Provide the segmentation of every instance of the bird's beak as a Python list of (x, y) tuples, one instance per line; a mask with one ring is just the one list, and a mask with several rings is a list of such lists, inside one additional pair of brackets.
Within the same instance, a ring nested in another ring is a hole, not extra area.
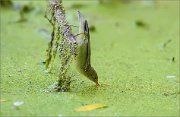
[(101, 85), (97, 82), (99, 81), (95, 82), (96, 83), (96, 87), (99, 87)]

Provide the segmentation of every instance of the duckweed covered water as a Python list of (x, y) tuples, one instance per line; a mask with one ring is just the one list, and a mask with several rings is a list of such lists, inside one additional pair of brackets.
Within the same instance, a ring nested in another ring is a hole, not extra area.
[[(95, 1), (87, 1), (78, 7), (72, 7), (75, 2), (69, 1), (64, 1), (68, 20), (72, 25), (77, 25), (77, 10), (80, 10), (88, 20), (90, 26), (94, 26), (95, 30), (91, 32), (91, 40), (92, 64), (96, 69), (98, 73), (101, 86), (97, 89), (94, 84), (76, 71), (72, 70), (74, 75), (71, 87), (71, 91), (66, 93), (50, 92), (44, 91), (51, 85), (57, 81), (59, 67), (57, 58), (51, 74), (46, 73), (42, 63), (45, 59), (47, 45), (51, 31), (51, 27), (48, 21), (43, 17), (46, 6), (46, 1), (33, 1), (33, 10), (25, 14), (27, 21), (18, 23), (16, 22), (20, 16), (16, 10), (1, 8), (1, 96), (1, 100), (6, 100), (1, 102), (1, 116), (56, 116), (60, 115), (65, 116), (94, 116), (157, 116), (179, 116), (179, 71), (179, 1), (163, 1), (153, 6), (144, 5), (136, 3), (126, 4), (106, 5), (100, 5)], [(109, 107), (86, 112), (75, 112), (74, 110), (83, 105), (94, 104), (99, 103), (107, 105)], [(23, 105), (14, 108), (13, 104), (18, 101), (23, 102)], [(22, 4), (19, 0), (13, 3)], [(167, 78), (167, 76), (176, 76), (173, 78)], [(75, 32), (77, 30), (74, 26)]]

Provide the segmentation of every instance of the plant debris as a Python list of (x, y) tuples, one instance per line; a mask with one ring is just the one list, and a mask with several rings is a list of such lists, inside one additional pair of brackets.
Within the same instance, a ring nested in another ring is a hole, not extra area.
[(17, 101), (12, 104), (16, 107), (17, 107), (21, 106), (25, 103), (22, 101)]
[(171, 39), (167, 40), (167, 41), (163, 43), (163, 48), (165, 48), (171, 41)]
[(166, 76), (166, 78), (176, 78), (176, 76)]
[(0, 99), (0, 103), (5, 102), (9, 101), (5, 99)]
[(174, 62), (175, 62), (175, 57), (172, 57), (171, 61)]
[(96, 27), (93, 25), (92, 24), (89, 28), (90, 31), (95, 32), (96, 32)]
[(68, 74), (70, 66), (73, 56), (76, 56), (76, 45), (77, 47), (76, 38), (74, 34), (72, 34), (71, 24), (70, 26), (68, 22), (67, 21), (65, 15), (65, 11), (63, 6), (62, 4), (62, 0), (49, 0), (49, 2), (48, 7), (46, 12), (45, 17), (49, 22), (52, 26), (51, 40), (50, 41), (48, 45), (47, 54), (45, 62), (45, 66), (48, 72), (49, 70), (50, 72), (52, 63), (53, 63), (57, 53), (59, 54), (60, 63), (59, 78), (57, 87), (58, 89), (57, 90), (62, 92), (69, 91), (70, 89), (71, 78), (69, 74)]
[(135, 23), (137, 27), (148, 28), (148, 24), (140, 20), (136, 20), (138, 21), (135, 21)]
[(0, 6), (5, 7), (12, 7), (13, 6), (13, 2), (10, 0), (0, 0)]

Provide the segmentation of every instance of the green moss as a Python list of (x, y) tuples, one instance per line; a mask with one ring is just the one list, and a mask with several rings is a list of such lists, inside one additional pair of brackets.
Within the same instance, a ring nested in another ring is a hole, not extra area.
[[(11, 23), (18, 18), (18, 12), (1, 8), (1, 95), (1, 99), (7, 99), (7, 102), (1, 102), (1, 116), (22, 116), (27, 115), (34, 116), (47, 115), (56, 116), (60, 115), (67, 116), (106, 115), (135, 116), (179, 116), (179, 72), (178, 74), (179, 66), (179, 35), (179, 16), (179, 3), (175, 2), (163, 2), (156, 7), (143, 6), (135, 4), (121, 5), (114, 8), (96, 4), (92, 2), (87, 2), (87, 6), (82, 8), (81, 12), (86, 15), (90, 25), (96, 26), (96, 32), (91, 32), (92, 60), (92, 64), (97, 70), (99, 76), (101, 87), (96, 88), (92, 82), (79, 74), (72, 67), (74, 76), (71, 86), (71, 91), (66, 93), (48, 92), (44, 90), (58, 80), (58, 58), (55, 62), (51, 74), (44, 73), (45, 67), (40, 63), (45, 60), (47, 46), (49, 40), (38, 32), (41, 28), (51, 31), (49, 22), (42, 16), (45, 14), (28, 13), (28, 22), (18, 23)], [(88, 112), (74, 112), (74, 108), (87, 104), (98, 103), (106, 104), (108, 108), (99, 109)], [(76, 10), (67, 10), (69, 22), (75, 25), (77, 22), (77, 18), (73, 16)], [(33, 2), (35, 8), (41, 8), (45, 11), (46, 5), (45, 1)], [(148, 24), (148, 28), (140, 28), (136, 26), (137, 19)], [(18, 110), (13, 107), (13, 103), (17, 101), (24, 101), (24, 104)], [(172, 41), (164, 47), (162, 46), (170, 39)], [(177, 77), (170, 79), (165, 77), (172, 75)], [(68, 7), (70, 0), (64, 3)], [(171, 61), (174, 56), (174, 62)]]

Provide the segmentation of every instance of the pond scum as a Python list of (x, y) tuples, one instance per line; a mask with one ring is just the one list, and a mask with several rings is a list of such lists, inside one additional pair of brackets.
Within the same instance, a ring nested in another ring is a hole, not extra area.
[(74, 34), (72, 34), (72, 30), (70, 25), (68, 23), (65, 16), (65, 11), (63, 6), (62, 5), (62, 0), (49, 0), (47, 9), (45, 14), (45, 18), (51, 23), (52, 27), (51, 39), (48, 45), (47, 54), (45, 64), (45, 66), (48, 71), (50, 70), (57, 53), (58, 53), (60, 60), (60, 64), (59, 77), (58, 82), (55, 89), (58, 91), (64, 92), (65, 91), (69, 91), (70, 89), (71, 77), (68, 73), (70, 66), (71, 61), (72, 63), (72, 58), (76, 56), (76, 46), (77, 48), (76, 38)]

